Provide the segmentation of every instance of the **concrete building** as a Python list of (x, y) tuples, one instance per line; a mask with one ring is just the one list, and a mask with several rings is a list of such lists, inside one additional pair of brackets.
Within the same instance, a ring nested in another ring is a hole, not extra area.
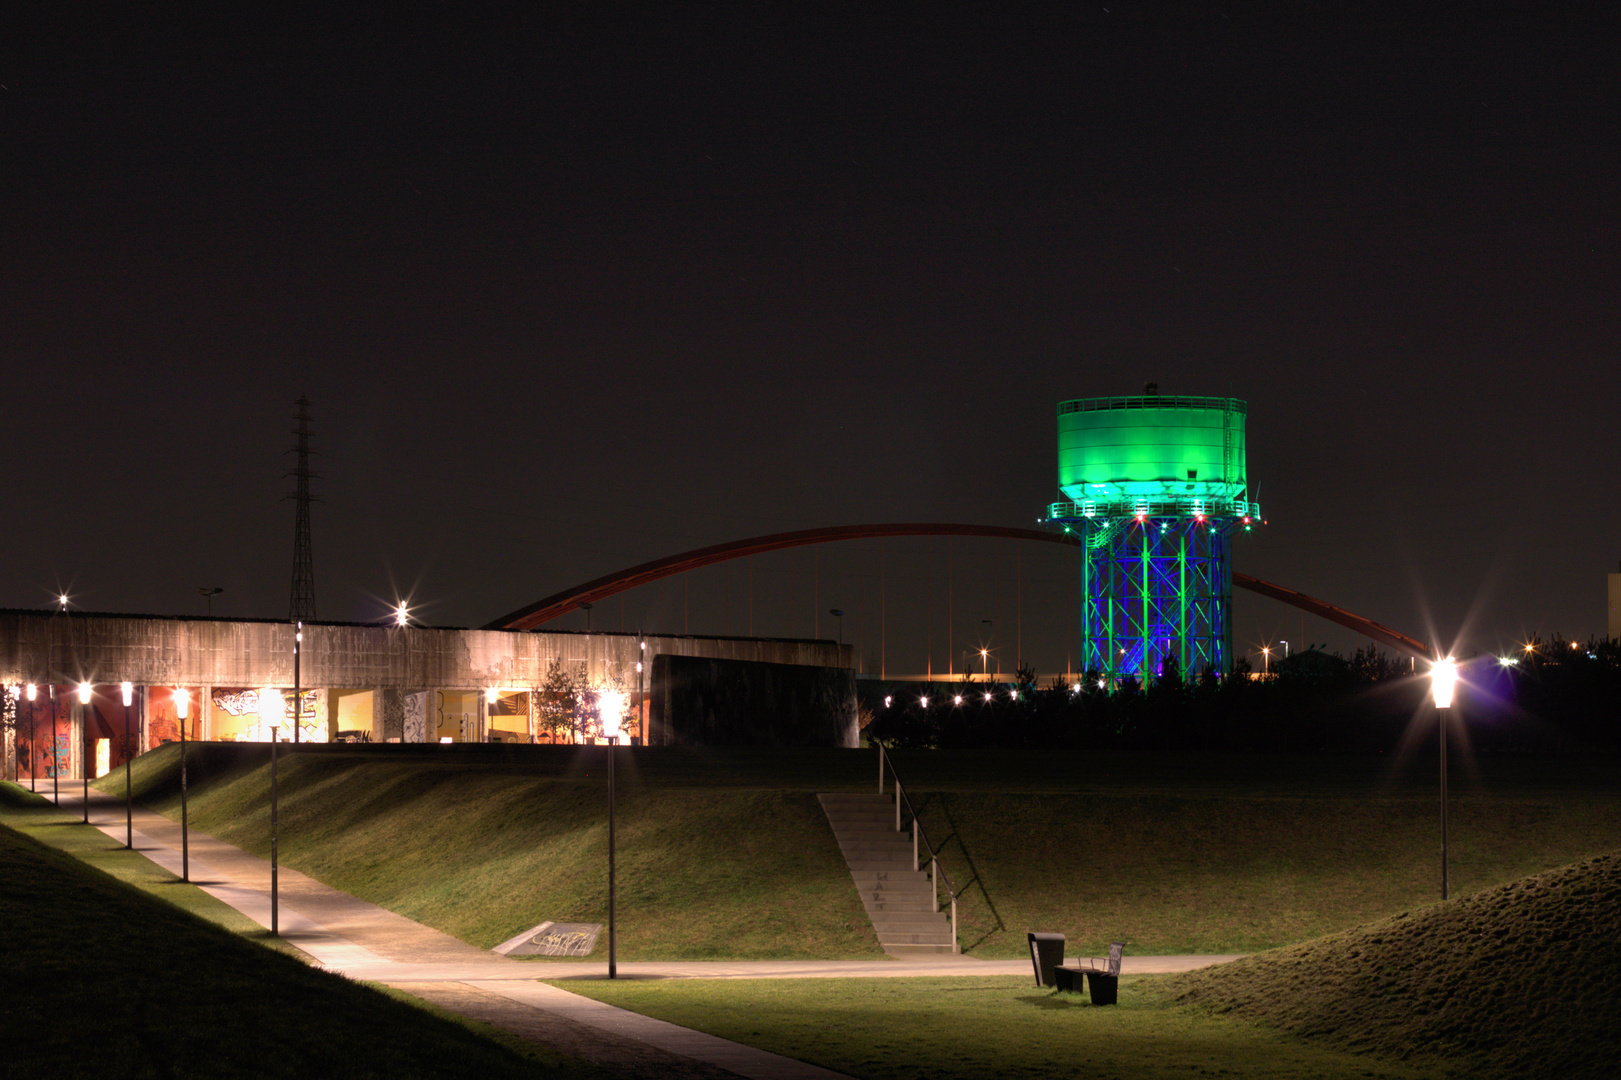
[[(317, 623), (304, 625), (299, 667), (298, 740), (549, 742), (580, 738), (552, 732), (544, 721), (548, 679), (585, 687), (618, 689), (627, 693), (626, 739), (658, 743), (669, 738), (652, 681), (656, 657), (692, 657), (827, 669), (852, 669), (854, 647), (829, 641), (565, 632), (526, 632)], [(291, 737), (295, 628), (289, 623), (15, 611), (0, 612), (0, 684), (4, 684), (7, 715), (5, 777), (100, 775), (134, 755), (180, 737), (175, 690), (188, 691), (187, 739), (261, 742), (271, 737), (260, 711), (261, 688), (273, 688), (283, 701), (281, 738)], [(854, 672), (850, 672), (849, 729), (854, 731)], [(131, 683), (131, 703), (126, 709), (120, 683)], [(88, 686), (89, 701), (81, 702), (80, 685)]]

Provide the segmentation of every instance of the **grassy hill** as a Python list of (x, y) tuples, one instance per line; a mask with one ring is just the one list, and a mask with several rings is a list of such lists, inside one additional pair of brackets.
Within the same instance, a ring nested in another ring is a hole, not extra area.
[(1478, 1076), (1559, 1076), (1573, 1079), (1621, 1076), (1621, 856), (1607, 855), (1310, 942), (1167, 981), (1177, 999), (1343, 1047), (1389, 1057), (1445, 1063)]
[[(1093, 952), (1123, 937), (1136, 953), (1252, 951), (1307, 940), (1428, 903), (1437, 892), (1437, 799), (1429, 763), (1346, 757), (916, 751), (894, 755), (931, 838), (944, 849), (947, 871), (962, 887), (962, 942), (973, 956), (1023, 956), (1026, 929), (1062, 930), (1075, 952)], [(319, 879), (487, 948), (542, 920), (603, 921), (606, 915), (606, 791), (600, 747), (305, 747), (281, 757), (281, 858)], [(881, 953), (814, 794), (822, 790), (876, 790), (876, 754), (869, 751), (621, 749), (617, 758), (620, 958), (878, 957)], [(1621, 785), (1615, 764), (1601, 759), (1486, 759), (1454, 781), (1452, 877), (1457, 894), (1484, 888), (1621, 847)], [(193, 749), (193, 825), (262, 855), (268, 852), (268, 747), (206, 743)], [(138, 797), (158, 810), (178, 813), (174, 746), (136, 761)]]
[[(5, 1076), (72, 1077), (297, 1077), (412, 1078), (477, 1076), (492, 1078), (603, 1077), (604, 1071), (541, 1048), (526, 1047), (527, 1058), (447, 1019), (255, 944), (8, 827), (0, 826), (0, 951), (6, 971), (0, 982), (0, 1011), (6, 1034), (2, 1072)], [(59, 834), (83, 830), (77, 849), (105, 837), (22, 789), (0, 783), (0, 808), (8, 818)], [(174, 882), (170, 891), (192, 889)]]

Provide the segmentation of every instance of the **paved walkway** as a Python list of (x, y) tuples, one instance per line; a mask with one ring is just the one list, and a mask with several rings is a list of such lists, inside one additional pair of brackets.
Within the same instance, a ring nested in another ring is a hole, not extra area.
[[(537, 981), (606, 978), (606, 962), (512, 960), (477, 948), (441, 932), (334, 889), (286, 867), (277, 868), (279, 936), (310, 956), (315, 965), (351, 978), (387, 984), (628, 1076), (653, 1075), (701, 1080), (739, 1075), (764, 1080), (837, 1080), (842, 1074), (610, 1006)], [(616, 969), (621, 978), (804, 978), (1030, 974), (1029, 960), (995, 961), (945, 955), (914, 960), (621, 962)], [(190, 882), (264, 926), (271, 924), (269, 862), (195, 830), (189, 830)], [(138, 807), (133, 812), (135, 850), (177, 876), (181, 873), (180, 828), (175, 821)], [(1126, 957), (1124, 974), (1188, 971), (1236, 958), (1225, 956)], [(122, 845), (126, 828), (123, 799), (91, 791), (90, 823)], [(81, 811), (80, 788), (61, 791), (61, 807), (74, 814)]]

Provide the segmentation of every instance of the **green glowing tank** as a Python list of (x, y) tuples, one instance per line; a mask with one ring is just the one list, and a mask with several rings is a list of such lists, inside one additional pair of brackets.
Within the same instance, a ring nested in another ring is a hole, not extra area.
[(1141, 396), (1084, 398), (1058, 404), (1058, 458), (1060, 490), (1077, 505), (1089, 504), (1104, 513), (1128, 512), (1145, 502), (1169, 512), (1174, 506), (1183, 512), (1248, 513), (1245, 440), (1246, 402), (1235, 398), (1171, 396), (1151, 392)]

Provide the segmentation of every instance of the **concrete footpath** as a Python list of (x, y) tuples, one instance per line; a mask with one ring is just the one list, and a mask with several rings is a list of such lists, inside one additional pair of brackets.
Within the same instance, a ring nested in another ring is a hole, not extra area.
[[(606, 978), (606, 962), (514, 960), (479, 949), (446, 934), (329, 887), (284, 866), (278, 868), (278, 932), (283, 939), (308, 955), (315, 966), (355, 979), (386, 984), (627, 1076), (715, 1078), (739, 1075), (764, 1080), (833, 1080), (842, 1074), (613, 1007), (537, 981)], [(1030, 974), (1029, 960), (996, 961), (946, 956), (914, 960), (623, 962), (616, 966), (620, 978), (812, 978)], [(271, 923), (270, 868), (266, 861), (193, 829), (189, 831), (190, 882), (268, 929)], [(180, 826), (167, 818), (138, 807), (133, 810), (134, 850), (177, 876), (181, 874)], [(123, 799), (91, 791), (89, 822), (122, 846), (127, 831)], [(1227, 956), (1126, 957), (1124, 974), (1163, 973), (1190, 970), (1232, 960)], [(79, 785), (61, 792), (61, 808), (77, 815), (82, 810)]]

